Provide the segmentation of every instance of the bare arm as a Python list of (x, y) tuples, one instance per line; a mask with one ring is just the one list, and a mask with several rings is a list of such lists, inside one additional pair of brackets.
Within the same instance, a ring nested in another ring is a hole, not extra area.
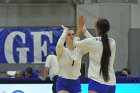
[(76, 37), (80, 37), (81, 36), (81, 32), (83, 27), (85, 23), (85, 20), (83, 15), (79, 15), (77, 18), (77, 25), (78, 27), (77, 28)]
[(84, 23), (84, 27), (83, 25), (82, 31), (85, 37), (90, 38), (94, 37), (88, 32), (88, 31), (85, 24)]

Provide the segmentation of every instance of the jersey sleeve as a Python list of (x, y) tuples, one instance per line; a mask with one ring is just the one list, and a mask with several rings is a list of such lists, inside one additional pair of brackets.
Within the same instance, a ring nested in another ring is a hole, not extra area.
[(89, 32), (87, 29), (86, 32), (85, 31), (84, 36), (88, 38), (92, 38), (93, 37)]
[(93, 42), (96, 40), (93, 38), (88, 38), (81, 40), (76, 39), (78, 38), (77, 36), (74, 40), (74, 46), (88, 50), (92, 49), (93, 45), (94, 47)]
[(45, 67), (51, 68), (50, 67), (52, 62), (51, 55), (49, 55), (46, 59)]

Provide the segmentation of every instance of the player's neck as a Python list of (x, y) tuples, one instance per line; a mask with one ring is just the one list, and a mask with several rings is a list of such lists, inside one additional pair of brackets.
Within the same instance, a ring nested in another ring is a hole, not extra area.
[(66, 47), (71, 50), (74, 50), (74, 48), (73, 44), (66, 44)]

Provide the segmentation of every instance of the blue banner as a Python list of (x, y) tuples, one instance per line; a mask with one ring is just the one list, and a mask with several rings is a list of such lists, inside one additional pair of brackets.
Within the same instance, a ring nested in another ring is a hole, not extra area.
[(0, 63), (38, 63), (45, 62), (47, 54), (51, 51), (55, 52), (55, 47), (60, 36), (62, 32), (62, 28), (0, 28)]

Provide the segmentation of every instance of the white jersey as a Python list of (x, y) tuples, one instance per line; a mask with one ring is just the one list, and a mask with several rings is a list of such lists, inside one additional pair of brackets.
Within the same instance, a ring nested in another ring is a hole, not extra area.
[[(57, 43), (56, 49), (57, 55), (58, 53), (57, 58), (59, 66), (59, 70), (58, 75), (59, 76), (66, 79), (71, 79), (75, 80), (78, 79), (81, 74), (80, 72), (81, 66), (81, 60), (84, 53), (85, 55), (85, 51), (83, 51), (83, 49), (75, 47), (73, 51), (72, 49), (72, 51), (67, 48), (64, 47), (64, 44), (67, 34), (68, 31), (64, 29), (62, 34)], [(59, 54), (59, 53), (61, 53), (60, 57)], [(74, 65), (72, 65), (73, 63), (74, 61)], [(61, 52), (59, 51), (62, 50)]]
[(90, 63), (89, 61), (88, 77), (91, 78), (93, 80), (94, 80), (102, 84), (111, 85), (115, 85), (116, 83), (116, 79), (113, 67), (114, 60), (115, 56), (116, 46), (115, 40), (111, 38), (109, 38), (109, 42), (111, 50), (111, 54), (109, 66), (109, 74), (110, 80), (107, 82), (105, 82), (103, 78), (100, 74), (99, 71), (100, 73), (100, 67), (101, 69), (100, 63), (101, 65), (101, 60), (103, 48), (102, 44), (101, 37), (92, 37), (79, 41), (75, 41), (74, 44), (78, 47), (82, 48), (86, 48), (89, 53), (89, 57)]
[[(81, 66), (81, 60), (84, 53), (80, 48), (76, 48), (72, 51), (67, 48), (64, 47), (61, 57), (58, 58), (59, 67), (59, 71), (58, 76), (63, 77), (61, 78), (72, 79), (78, 79), (81, 74), (80, 72)], [(74, 61), (74, 65), (72, 66), (73, 61)]]
[(49, 76), (52, 81), (53, 79), (53, 77), (58, 74), (58, 70), (59, 70), (57, 59), (56, 55), (48, 55), (46, 60), (45, 67), (49, 68)]

